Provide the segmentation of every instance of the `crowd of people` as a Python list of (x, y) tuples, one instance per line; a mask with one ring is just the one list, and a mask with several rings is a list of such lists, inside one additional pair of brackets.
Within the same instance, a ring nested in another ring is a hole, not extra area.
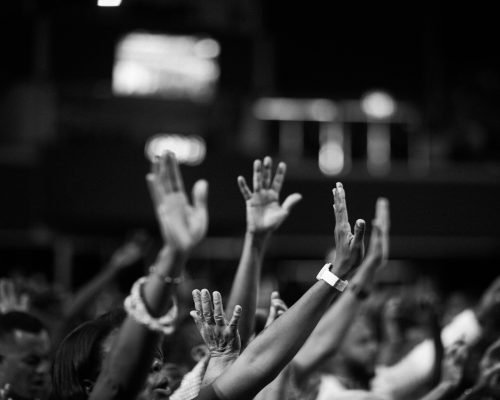
[(118, 249), (103, 270), (75, 293), (62, 295), (49, 284), (23, 277), (5, 276), (0, 280), (0, 400), (128, 400), (209, 400), (294, 400), (379, 399), (383, 400), (500, 399), (500, 277), (487, 287), (477, 301), (452, 310), (424, 279), (400, 287), (377, 285), (377, 276), (386, 266), (390, 257), (390, 199), (378, 197), (370, 220), (359, 219), (352, 223), (348, 217), (345, 188), (338, 181), (333, 189), (332, 248), (326, 259), (310, 277), (310, 287), (292, 304), (287, 305), (276, 287), (266, 302), (269, 306), (264, 314), (257, 306), (262, 303), (262, 266), (271, 236), (292, 213), (302, 195), (294, 193), (281, 200), (280, 196), (286, 173), (286, 163), (280, 162), (276, 167), (269, 156), (254, 161), (251, 186), (242, 175), (236, 179), (246, 206), (246, 228), (241, 256), (229, 293), (193, 286), (185, 267), (197, 245), (206, 237), (208, 224), (208, 182), (200, 180), (193, 185), (191, 198), (187, 195), (178, 163), (173, 153), (167, 152), (154, 160), (146, 179), (160, 230), (163, 245), (145, 276), (138, 277), (126, 297), (117, 301), (99, 301), (110, 289), (121, 270), (134, 263), (144, 252), (144, 239), (136, 238)]

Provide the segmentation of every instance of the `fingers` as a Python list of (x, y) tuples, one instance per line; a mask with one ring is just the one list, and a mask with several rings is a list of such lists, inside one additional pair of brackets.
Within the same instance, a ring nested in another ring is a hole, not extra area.
[(262, 185), (263, 183), (263, 188), (267, 189), (270, 188), (271, 184), (272, 168), (272, 161), (271, 157), (267, 156), (264, 158), (263, 165), (263, 180)]
[(262, 164), (261, 160), (257, 160), (254, 161), (253, 170), (253, 188), (254, 192), (262, 189), (262, 179), (263, 181), (262, 172)]
[(225, 321), (223, 308), (222, 299), (220, 292), (216, 291), (213, 292), (214, 316), (215, 324), (219, 326), (224, 327), (225, 325)]
[(238, 176), (237, 180), (240, 191), (242, 194), (245, 200), (250, 200), (252, 196), (252, 193), (249, 188), (244, 177), (242, 176)]
[(167, 152), (165, 155), (165, 167), (168, 173), (167, 175), (169, 178), (172, 191), (177, 192), (179, 191), (184, 192), (184, 185), (183, 181), (182, 176), (179, 169), (179, 165), (174, 153), (172, 152)]
[(177, 160), (174, 153), (170, 151), (166, 151), (161, 157), (159, 157), (152, 163), (152, 174), (156, 179), (157, 184), (161, 187), (163, 194), (174, 192), (184, 191), (184, 184)]
[(334, 203), (334, 207), (336, 223), (336, 227), (341, 228), (350, 228), (348, 218), (345, 193), (342, 183), (336, 182), (336, 187), (333, 191)]
[(286, 172), (286, 165), (284, 162), (280, 162), (278, 165), (272, 184), (272, 189), (279, 193), (281, 190), (284, 180)]
[(366, 224), (364, 220), (362, 219), (358, 219), (355, 224), (354, 226), (354, 230), (353, 247), (361, 247), (363, 244), (364, 240), (364, 236), (366, 228)]
[(389, 202), (386, 198), (380, 197), (377, 200), (376, 204), (375, 217), (376, 220), (380, 221), (381, 225), (382, 228), (386, 231), (388, 231), (390, 227), (389, 206)]
[(214, 325), (215, 323), (214, 317), (213, 314), (213, 309), (212, 300), (210, 294), (210, 293), (207, 289), (203, 289), (201, 292), (201, 298), (202, 312), (203, 318), (206, 323), (210, 325)]
[(236, 334), (238, 327), (239, 322), (241, 315), (242, 310), (241, 306), (237, 305), (236, 305), (234, 309), (233, 314), (230, 321), (228, 326), (229, 326), (230, 331), (234, 334)]
[(192, 291), (192, 295), (196, 312), (197, 312), (200, 319), (203, 314), (201, 298), (201, 294), (200, 290), (196, 289)]
[(207, 210), (208, 194), (208, 182), (205, 180), (197, 180), (193, 186), (192, 190), (192, 194), (193, 204), (195, 208), (200, 209)]
[(302, 195), (298, 193), (294, 193), (294, 194), (289, 195), (284, 201), (282, 205), (283, 210), (284, 209), (288, 212), (290, 212), (293, 207), (302, 199)]
[(381, 244), (382, 234), (382, 230), (380, 224), (376, 219), (372, 220), (372, 227), (370, 239), (370, 246), (380, 246)]
[(193, 319), (196, 325), (201, 332), (203, 326), (202, 319), (199, 315), (197, 310), (191, 310), (190, 313), (190, 315)]

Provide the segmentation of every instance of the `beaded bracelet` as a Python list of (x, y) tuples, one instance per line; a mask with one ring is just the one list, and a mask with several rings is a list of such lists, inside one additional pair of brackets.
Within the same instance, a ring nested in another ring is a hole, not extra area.
[(124, 307), (127, 313), (137, 321), (137, 322), (146, 326), (150, 329), (168, 335), (172, 334), (175, 329), (175, 322), (177, 321), (178, 311), (177, 301), (175, 297), (172, 297), (173, 305), (165, 315), (159, 318), (155, 318), (151, 316), (142, 297), (141, 290), (143, 284), (147, 281), (147, 277), (141, 277), (136, 281), (132, 287), (130, 295), (124, 300)]

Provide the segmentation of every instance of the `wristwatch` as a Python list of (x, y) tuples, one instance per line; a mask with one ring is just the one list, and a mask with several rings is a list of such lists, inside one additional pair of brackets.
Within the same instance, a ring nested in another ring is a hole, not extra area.
[(326, 263), (319, 272), (316, 277), (317, 280), (322, 280), (329, 284), (330, 286), (335, 287), (338, 291), (343, 292), (348, 284), (348, 280), (343, 280), (331, 272), (332, 263)]

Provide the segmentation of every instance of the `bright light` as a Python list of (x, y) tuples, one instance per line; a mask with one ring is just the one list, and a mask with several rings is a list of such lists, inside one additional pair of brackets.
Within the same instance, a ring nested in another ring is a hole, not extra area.
[(388, 93), (380, 91), (374, 91), (368, 93), (362, 98), (361, 103), (361, 107), (363, 111), (368, 117), (376, 119), (385, 119), (389, 118), (394, 115), (396, 108), (396, 104), (394, 100)]
[(343, 171), (344, 165), (344, 151), (342, 147), (339, 143), (329, 142), (323, 145), (322, 145), (319, 151), (319, 158), (318, 160), (320, 171), (327, 175), (336, 175)]
[(318, 157), (318, 164), (321, 172), (327, 175), (337, 175), (344, 171), (347, 167), (346, 156), (344, 148), (344, 133), (341, 124), (335, 123), (323, 123), (320, 127), (320, 147)]
[(207, 39), (202, 39), (197, 42), (194, 46), (194, 52), (199, 58), (203, 58), (207, 59), (216, 58), (220, 53), (220, 46), (218, 42), (212, 39), (206, 38)]
[(123, 37), (116, 47), (116, 53), (113, 71), (113, 90), (115, 94), (144, 96), (150, 95), (174, 99), (187, 99), (204, 102), (208, 101), (213, 98), (220, 73), (217, 57), (220, 52), (220, 46), (214, 39), (183, 35), (152, 34), (145, 32), (134, 32)]
[(179, 162), (188, 165), (199, 165), (205, 159), (206, 153), (206, 145), (204, 140), (200, 136), (192, 135), (168, 134), (159, 134), (150, 138), (147, 142), (145, 148), (146, 157), (152, 162), (155, 158), (164, 154), (167, 150), (173, 152)]
[(115, 7), (120, 6), (121, 2), (121, 0), (98, 0), (98, 1), (97, 5), (101, 7)]

